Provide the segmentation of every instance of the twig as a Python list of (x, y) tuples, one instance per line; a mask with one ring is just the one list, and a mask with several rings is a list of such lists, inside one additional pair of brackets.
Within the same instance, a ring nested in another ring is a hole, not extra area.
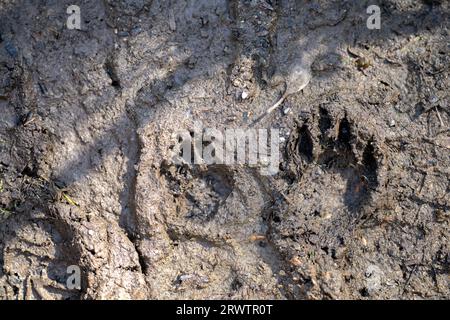
[(407, 287), (411, 279), (413, 274), (415, 271), (417, 267), (417, 264), (414, 264), (414, 266), (411, 271), (408, 277), (408, 279), (407, 279), (403, 288), (403, 292), (402, 295), (405, 294), (406, 290)]
[(435, 109), (437, 113), (438, 117), (442, 127), (445, 127), (444, 123), (442, 119), (439, 111), (437, 107), (435, 105)]

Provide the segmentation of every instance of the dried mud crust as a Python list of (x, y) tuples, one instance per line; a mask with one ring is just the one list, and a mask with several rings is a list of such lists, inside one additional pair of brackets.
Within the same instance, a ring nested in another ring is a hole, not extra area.
[[(382, 30), (366, 29), (366, 1), (229, 0), (165, 0), (81, 1), (82, 31), (65, 28), (67, 1), (36, 3), (0, 0), (0, 219), (0, 299), (240, 299), (392, 299), (396, 298), (449, 299), (449, 147), (449, 4), (444, 1), (381, 1)], [(311, 81), (302, 92), (289, 95), (280, 108), (258, 121), (257, 127), (280, 129), (282, 154), (279, 174), (264, 177), (257, 168), (241, 166), (175, 164), (170, 161), (174, 133), (208, 128), (249, 128), (283, 93), (283, 83), (294, 65), (310, 71)], [(81, 267), (82, 290), (68, 290), (66, 269), (72, 264)]]

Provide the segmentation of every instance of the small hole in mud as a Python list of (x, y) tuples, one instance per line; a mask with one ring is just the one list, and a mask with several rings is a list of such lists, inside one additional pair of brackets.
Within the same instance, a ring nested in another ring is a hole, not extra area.
[(332, 120), (327, 110), (323, 108), (319, 108), (319, 116), (320, 114), (319, 123), (319, 127), (321, 134), (321, 139), (322, 141), (325, 137), (326, 132), (332, 127)]
[(111, 85), (116, 88), (119, 88), (120, 86), (120, 82), (117, 80), (112, 80)]
[(337, 258), (336, 249), (332, 248), (334, 249), (331, 249), (331, 255), (332, 259), (336, 260)]
[(338, 143), (339, 141), (340, 146), (350, 149), (350, 145), (352, 138), (351, 127), (349, 122), (347, 118), (343, 118), (339, 124)]
[(370, 184), (377, 185), (378, 183), (377, 178), (377, 174), (378, 166), (377, 161), (375, 157), (375, 151), (372, 140), (370, 140), (367, 144), (364, 150), (363, 155), (363, 160), (362, 160), (364, 167), (364, 173), (368, 180), (369, 180)]
[(300, 129), (299, 133), (298, 146), (298, 150), (301, 156), (302, 155), (308, 162), (312, 161), (313, 157), (313, 142), (308, 127), (304, 124)]
[(366, 288), (362, 288), (364, 289), (360, 289), (360, 291), (359, 291), (361, 296), (366, 297), (370, 296), (369, 295), (368, 289)]
[(27, 166), (21, 171), (22, 175), (25, 175), (32, 178), (38, 178), (38, 176), (36, 168), (31, 168), (28, 166)]
[(111, 86), (112, 86), (116, 89), (120, 89), (121, 86), (119, 78), (117, 74), (116, 69), (113, 63), (114, 62), (107, 60), (104, 65), (104, 69), (111, 80)]
[(242, 282), (238, 279), (236, 277), (236, 280), (235, 278), (231, 284), (231, 288), (233, 291), (237, 291), (238, 290), (243, 286)]

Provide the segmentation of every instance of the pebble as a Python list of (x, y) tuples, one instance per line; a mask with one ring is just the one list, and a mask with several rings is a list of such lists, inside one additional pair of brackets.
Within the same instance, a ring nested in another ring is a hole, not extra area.
[(289, 261), (290, 263), (291, 264), (295, 266), (300, 266), (302, 263), (301, 259), (297, 256), (292, 257)]
[(391, 127), (395, 127), (396, 123), (396, 121), (392, 119), (393, 120), (390, 120), (389, 126)]
[(193, 275), (189, 274), (184, 274), (179, 276), (179, 281), (185, 281), (193, 277)]
[(141, 33), (142, 32), (142, 28), (138, 26), (134, 27), (131, 31), (131, 35), (134, 36), (135, 36)]
[(241, 95), (242, 100), (246, 100), (244, 99), (248, 98), (249, 94), (248, 91), (244, 90)]
[(121, 31), (116, 34), (120, 37), (128, 37), (130, 35), (129, 32), (125, 31)]
[(433, 95), (429, 97), (429, 102), (433, 104), (437, 103), (439, 100), (439, 98), (435, 95)]

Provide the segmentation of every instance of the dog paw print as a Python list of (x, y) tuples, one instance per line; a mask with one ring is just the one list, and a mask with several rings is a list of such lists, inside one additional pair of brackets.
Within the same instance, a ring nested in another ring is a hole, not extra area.
[(285, 172), (286, 184), (284, 192), (285, 200), (277, 202), (272, 215), (272, 235), (280, 250), (286, 249), (285, 255), (291, 255), (290, 248), (302, 246), (301, 251), (323, 249), (329, 257), (336, 256), (339, 249), (345, 247), (344, 242), (364, 215), (372, 211), (383, 191), (386, 181), (383, 139), (370, 125), (360, 126), (358, 122), (360, 115), (334, 105), (323, 105), (313, 110), (308, 116), (297, 121), (286, 144)]
[(321, 106), (307, 118), (297, 124), (291, 135), (287, 145), (287, 156), (288, 166), (296, 178), (299, 187), (306, 197), (313, 199), (315, 194), (320, 194), (320, 198), (316, 198), (318, 207), (324, 206), (329, 201), (328, 210), (339, 209), (352, 212), (358, 211), (371, 200), (371, 195), (380, 185), (380, 172), (382, 166), (383, 154), (380, 147), (380, 140), (375, 133), (366, 128), (360, 128), (357, 124), (357, 119), (353, 118), (348, 112), (337, 112), (331, 113), (326, 106)]
[(232, 192), (234, 183), (232, 179), (232, 175), (226, 167), (218, 165), (205, 168), (200, 166), (190, 168), (184, 165), (162, 166), (162, 172), (166, 178), (170, 191), (176, 203), (176, 209), (177, 213), (187, 219), (199, 222), (204, 222), (209, 221), (215, 217), (220, 207)]

